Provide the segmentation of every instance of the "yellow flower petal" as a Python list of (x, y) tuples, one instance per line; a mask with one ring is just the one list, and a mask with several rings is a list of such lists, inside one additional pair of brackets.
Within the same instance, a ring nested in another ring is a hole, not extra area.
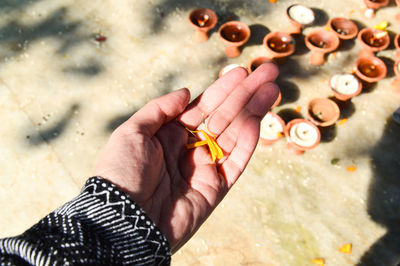
[(323, 266), (325, 265), (325, 260), (322, 258), (316, 258), (312, 260), (312, 263), (314, 263), (318, 265)]
[(346, 244), (339, 248), (339, 251), (343, 253), (350, 254), (352, 250), (352, 245), (353, 244), (349, 243), (347, 244)]
[(345, 118), (341, 119), (338, 123), (338, 125), (342, 125), (348, 121), (346, 120), (348, 119)]
[(356, 166), (349, 166), (345, 169), (349, 172), (353, 172), (356, 171), (357, 167), (356, 169)]

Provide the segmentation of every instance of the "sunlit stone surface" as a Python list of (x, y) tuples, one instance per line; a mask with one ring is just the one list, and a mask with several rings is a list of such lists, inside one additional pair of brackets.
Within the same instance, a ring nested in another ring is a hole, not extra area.
[[(20, 233), (50, 211), (76, 195), (86, 178), (90, 176), (96, 160), (111, 131), (150, 99), (183, 87), (189, 87), (194, 98), (217, 78), (219, 71), (228, 64), (247, 65), (252, 58), (267, 55), (261, 40), (268, 31), (285, 31), (289, 25), (285, 12), (286, 8), (297, 2), (278, 0), (275, 5), (265, 0), (244, 1), (234, 0), (196, 0), (99, 1), (1, 0), (0, 5), (0, 98), (2, 125), (0, 132), (0, 234), (4, 236)], [(378, 53), (388, 66), (389, 76), (341, 107), (347, 122), (324, 131), (322, 144), (299, 157), (286, 150), (284, 138), (270, 146), (259, 146), (246, 171), (236, 185), (191, 241), (173, 256), (173, 265), (309, 265), (314, 257), (323, 257), (328, 265), (355, 265), (361, 261), (368, 265), (389, 265), (400, 257), (398, 245), (400, 209), (400, 127), (389, 118), (400, 103), (400, 95), (389, 85), (394, 77), (392, 69), (395, 51), (391, 49)], [(296, 52), (282, 65), (278, 82), (282, 91), (282, 103), (272, 111), (287, 117), (293, 114), (305, 116), (307, 102), (314, 97), (331, 97), (328, 81), (332, 74), (350, 72), (361, 47), (356, 41), (346, 41), (338, 52), (329, 55), (327, 63), (319, 68), (308, 63), (309, 52), (302, 40), (298, 38)], [(215, 10), (221, 23), (235, 16), (252, 28), (253, 36), (238, 58), (228, 59), (224, 54), (224, 46), (214, 30), (206, 43), (196, 43), (186, 16), (196, 7), (207, 7)], [(305, 29), (303, 35), (316, 28), (323, 28), (329, 18), (340, 16), (357, 20), (360, 26), (372, 26), (386, 19), (391, 23), (390, 32), (399, 33), (400, 27), (394, 18), (400, 11), (394, 4), (378, 10), (374, 19), (364, 18), (360, 0), (338, 1), (306, 1), (300, 3), (315, 8), (317, 23)], [(338, 248), (347, 243), (353, 243), (352, 254), (339, 253)], [(350, 166), (356, 166), (356, 172), (345, 171)], [(300, 114), (294, 111), (301, 107)]]

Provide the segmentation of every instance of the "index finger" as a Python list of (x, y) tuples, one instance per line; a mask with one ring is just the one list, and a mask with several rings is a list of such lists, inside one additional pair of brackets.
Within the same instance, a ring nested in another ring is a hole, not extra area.
[(251, 98), (251, 96), (262, 84), (273, 81), (275, 80), (279, 72), (274, 63), (267, 63), (258, 67), (252, 74), (247, 77), (247, 71), (240, 73), (239, 69), (245, 70), (241, 68), (237, 68), (231, 71), (218, 80), (201, 94), (198, 98), (194, 100), (180, 117), (180, 121), (189, 127), (196, 128), (200, 125), (202, 121), (216, 110), (228, 100), (233, 103), (232, 98), (228, 96), (245, 87), (248, 92), (249, 92), (245, 100), (246, 101)]
[(226, 74), (217, 80), (211, 85), (200, 95), (196, 99), (191, 102), (187, 108), (178, 119), (182, 123), (189, 128), (194, 129), (198, 127), (201, 123), (203, 119), (203, 116), (207, 116), (214, 111), (217, 107), (221, 105), (222, 103), (235, 88), (241, 82), (246, 78), (248, 74), (247, 70), (241, 67), (237, 67)]

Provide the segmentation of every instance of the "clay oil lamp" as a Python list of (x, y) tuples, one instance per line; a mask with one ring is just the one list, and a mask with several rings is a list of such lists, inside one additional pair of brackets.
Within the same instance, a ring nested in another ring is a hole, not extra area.
[(389, 46), (390, 42), (389, 34), (385, 31), (383, 31), (378, 29), (368, 28), (364, 28), (359, 32), (358, 37), (357, 37), (363, 48), (362, 49), (359, 54), (359, 57), (367, 56), (365, 57), (373, 56), (374, 53), (385, 49)]
[(392, 87), (398, 92), (400, 92), (400, 58), (397, 58), (397, 59), (394, 64), (394, 72), (397, 78), (392, 81)]
[(272, 104), (271, 109), (275, 108), (276, 107), (281, 103), (282, 97), (281, 91), (279, 89), (279, 93), (277, 98), (273, 105)]
[(315, 15), (314, 11), (310, 8), (306, 6), (298, 4), (296, 4), (288, 7), (286, 11), (287, 18), (289, 19), (291, 25), (288, 30), (289, 35), (290, 34), (297, 35), (301, 34), (302, 30), (305, 26), (311, 25), (315, 20)]
[(251, 34), (250, 29), (247, 25), (241, 22), (237, 21), (230, 21), (225, 23), (220, 27), (218, 32), (221, 39), (226, 45), (225, 54), (229, 57), (238, 57), (241, 53), (240, 47), (246, 43), (249, 39)]
[(307, 109), (307, 115), (310, 121), (316, 125), (322, 127), (327, 127), (332, 125), (336, 123), (340, 116), (340, 110), (337, 104), (333, 101), (329, 99), (325, 98), (315, 98), (308, 102)]
[(327, 26), (328, 24), (328, 28), (338, 36), (340, 40), (348, 40), (352, 39), (356, 37), (358, 33), (358, 28), (357, 26), (352, 20), (341, 17), (337, 17), (329, 20)]
[(306, 35), (305, 39), (305, 43), (307, 47), (311, 50), (310, 62), (315, 65), (321, 65), (325, 63), (325, 54), (332, 52), (338, 48), (340, 41), (336, 34), (332, 32), (323, 30), (315, 30)]
[(221, 69), (218, 76), (219, 78), (221, 77), (230, 71), (235, 68), (240, 67), (240, 65), (236, 64), (230, 64), (226, 66)]
[(200, 41), (198, 42), (203, 42), (207, 41), (209, 37), (208, 33), (211, 29), (215, 27), (218, 21), (218, 18), (215, 12), (209, 9), (203, 8), (199, 8), (192, 11), (189, 16), (189, 22), (195, 30), (195, 40)]
[(329, 81), (329, 85), (334, 94), (336, 99), (343, 101), (346, 101), (356, 96), (361, 93), (362, 87), (362, 83), (357, 77), (352, 74), (336, 74), (331, 77)]
[(265, 63), (273, 62), (272, 61), (270, 58), (266, 57), (256, 57), (251, 60), (248, 65), (248, 72), (251, 73), (256, 70), (259, 66)]
[(264, 144), (265, 145), (269, 145), (277, 141), (284, 136), (285, 123), (280, 116), (272, 112), (268, 112), (262, 120), (261, 122), (260, 129), (260, 143)]
[(394, 39), (394, 43), (396, 50), (395, 58), (398, 59), (400, 58), (400, 34), (397, 34)]
[(268, 53), (270, 58), (275, 60), (277, 63), (281, 62), (288, 56), (289, 56), (294, 53), (295, 49), (295, 44), (294, 40), (290, 34), (283, 32), (271, 32), (265, 36), (263, 40), (263, 44), (266, 49)]
[(311, 122), (307, 120), (303, 119), (294, 119), (287, 124), (284, 132), (287, 139), (287, 148), (296, 154), (300, 155), (304, 153), (304, 151), (312, 149), (316, 147), (319, 143), (321, 138), (321, 134), (317, 126), (316, 126)]
[(390, 0), (364, 0), (364, 3), (366, 7), (366, 9), (364, 13), (365, 17), (369, 18), (373, 18), (375, 15), (376, 10), (380, 8), (388, 5), (389, 1)]
[(374, 83), (386, 77), (387, 72), (387, 68), (384, 62), (380, 59), (374, 56), (370, 57), (359, 57), (355, 64), (353, 68), (356, 75), (359, 78), (363, 81), (367, 83)]

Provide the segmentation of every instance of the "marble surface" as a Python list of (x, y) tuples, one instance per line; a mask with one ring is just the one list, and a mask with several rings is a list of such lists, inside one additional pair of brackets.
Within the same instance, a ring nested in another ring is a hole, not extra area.
[[(0, 237), (21, 233), (47, 213), (78, 194), (86, 178), (90, 176), (97, 157), (113, 129), (151, 99), (182, 87), (189, 87), (194, 98), (214, 81), (223, 65), (235, 63), (246, 66), (253, 57), (267, 55), (261, 44), (263, 36), (270, 31), (285, 31), (289, 25), (284, 12), (294, 1), (279, 0), (274, 4), (267, 1), (209, 0), (86, 1), (80, 0), (53, 1), (47, 0), (1, 0), (0, 5), (0, 102), (3, 125), (0, 129)], [(299, 157), (287, 151), (284, 139), (270, 146), (259, 145), (246, 171), (236, 185), (200, 230), (173, 258), (172, 265), (311, 265), (311, 259), (323, 257), (328, 265), (389, 265), (400, 258), (398, 223), (400, 219), (400, 127), (389, 118), (400, 103), (400, 95), (390, 85), (395, 76), (392, 69), (395, 51), (392, 44), (388, 49), (379, 53), (388, 67), (388, 77), (341, 107), (346, 122), (323, 131), (323, 143)], [(328, 97), (332, 95), (327, 82), (331, 75), (351, 71), (361, 46), (356, 41), (346, 41), (337, 53), (329, 55), (327, 63), (317, 68), (307, 61), (310, 54), (300, 37), (297, 41), (296, 53), (280, 66), (281, 73), (278, 80), (284, 100), (274, 111), (287, 118), (297, 115), (306, 116), (306, 102), (315, 97)], [(253, 33), (240, 58), (229, 59), (224, 54), (224, 46), (214, 30), (206, 44), (193, 41), (193, 31), (187, 20), (188, 13), (196, 7), (207, 7), (216, 10), (221, 22), (236, 18), (249, 25)], [(313, 8), (317, 15), (317, 22), (304, 30), (304, 34), (316, 28), (324, 28), (328, 18), (342, 16), (355, 20), (359, 27), (372, 26), (384, 20), (391, 22), (389, 29), (392, 38), (400, 29), (395, 17), (400, 11), (391, 0), (389, 6), (379, 10), (373, 19), (364, 19), (361, 0), (337, 1), (304, 0), (303, 3)], [(347, 243), (354, 244), (350, 255), (339, 252), (338, 248)], [(356, 166), (356, 172), (346, 171), (347, 166)], [(100, 35), (106, 37), (104, 42), (95, 41)]]

